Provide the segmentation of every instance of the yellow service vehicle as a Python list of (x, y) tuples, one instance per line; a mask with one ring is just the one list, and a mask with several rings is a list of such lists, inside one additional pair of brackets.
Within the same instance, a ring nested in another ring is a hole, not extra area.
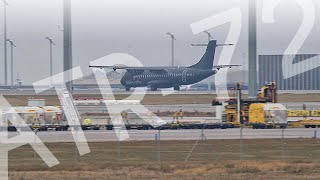
[[(285, 127), (287, 123), (287, 111), (285, 107), (281, 104), (277, 103), (277, 88), (276, 83), (272, 82), (271, 83), (267, 83), (259, 89), (257, 97), (252, 99), (246, 99), (242, 98), (241, 87), (239, 83), (237, 85), (235, 89), (237, 93), (236, 92), (236, 97), (226, 101), (227, 105), (225, 106), (225, 110), (223, 114), (223, 122), (227, 123), (231, 123), (238, 126), (245, 125), (254, 128), (266, 128)], [(212, 103), (212, 105), (219, 105), (215, 99)]]
[(287, 112), (286, 107), (281, 104), (277, 103), (254, 103), (250, 105), (249, 112), (249, 120), (248, 125), (255, 129), (275, 128), (278, 127), (282, 128), (286, 126), (287, 122)]
[(314, 120), (310, 119), (312, 120), (304, 120), (300, 121), (300, 124), (304, 126), (306, 128), (313, 128), (320, 127), (320, 120)]
[(98, 125), (93, 125), (93, 123), (91, 119), (89, 118), (85, 118), (83, 121), (82, 126), (81, 124), (82, 130), (100, 130), (100, 126)]

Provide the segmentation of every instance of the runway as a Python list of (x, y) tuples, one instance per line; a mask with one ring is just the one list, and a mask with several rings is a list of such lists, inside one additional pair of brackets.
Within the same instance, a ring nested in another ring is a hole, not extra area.
[[(161, 136), (161, 140), (197, 140), (201, 135), (201, 129), (197, 129), (193, 130), (163, 130), (160, 132)], [(265, 139), (282, 138), (282, 129), (250, 129), (244, 128), (242, 131), (242, 139)], [(207, 139), (240, 139), (240, 128), (233, 129), (205, 129), (204, 134)], [(63, 131), (59, 132), (53, 131), (49, 131), (47, 132), (38, 132), (37, 134), (43, 142), (74, 142), (73, 135), (72, 137), (71, 131)], [(95, 131), (84, 131), (85, 137), (88, 142), (97, 142), (118, 141), (115, 131), (111, 131), (103, 130)], [(159, 130), (128, 130), (129, 138), (124, 141), (134, 141), (155, 140), (155, 137)], [(290, 129), (284, 129), (284, 138), (310, 138), (314, 137), (315, 131), (318, 129), (296, 128)], [(9, 137), (13, 137), (19, 134), (18, 132), (9, 132)], [(121, 131), (121, 133), (125, 133), (125, 131)]]
[[(168, 88), (170, 89), (163, 89), (156, 91), (146, 91), (146, 94), (160, 94), (164, 95), (173, 94), (183, 94), (181, 95), (190, 94), (216, 94), (216, 90), (195, 90), (187, 91), (183, 90), (179, 91), (173, 91), (172, 88)], [(13, 90), (5, 89), (0, 89), (0, 94), (5, 95), (37, 95), (37, 94), (33, 88), (30, 88), (26, 89), (17, 89)], [(292, 91), (288, 90), (278, 90), (279, 95), (280, 94), (297, 94), (295, 95), (304, 94), (319, 94), (320, 92), (319, 90), (296, 90)], [(72, 91), (72, 94), (101, 94), (101, 92), (98, 88), (96, 89), (76, 89)], [(134, 92), (133, 90), (128, 92), (122, 89), (114, 89), (110, 90), (114, 94), (120, 94), (129, 95), (133, 93)], [(39, 95), (56, 95), (56, 91), (51, 89), (50, 90), (46, 90), (38, 94)], [(136, 89), (135, 93), (140, 94), (144, 94), (146, 90)], [(243, 95), (244, 94), (248, 94), (248, 90), (242, 90)]]
[[(143, 94), (150, 94), (154, 95), (159, 94), (163, 95), (176, 94), (183, 94), (181, 95), (190, 94), (217, 94), (215, 90), (208, 91), (210, 90), (201, 90), (187, 91), (183, 90), (179, 91), (175, 91), (172, 89), (163, 89), (156, 91), (151, 91), (142, 89), (138, 89), (130, 91), (126, 91), (122, 89), (113, 89), (108, 91), (108, 93), (111, 92), (115, 95), (129, 95), (133, 93), (142, 95)], [(37, 93), (36, 93), (34, 89), (20, 89), (12, 90), (0, 89), (0, 94), (7, 95), (37, 95)], [(78, 90), (73, 90), (72, 93), (74, 95), (89, 94), (93, 94), (93, 95), (97, 94), (101, 94), (101, 91), (98, 89), (90, 89), (82, 90), (76, 89)], [(46, 90), (44, 88), (43, 92), (39, 93), (38, 95), (52, 95), (56, 95), (56, 91), (54, 89)]]
[[(178, 104), (174, 105), (144, 105), (146, 108), (153, 112), (157, 112), (157, 111), (161, 112), (174, 111), (179, 111), (181, 107), (181, 109), (186, 112), (196, 112), (194, 111), (203, 112), (210, 112), (215, 111), (215, 108), (209, 104)], [(78, 111), (81, 113), (86, 112), (97, 112), (102, 113), (107, 111), (107, 109), (105, 105), (103, 104), (101, 105), (78, 105), (76, 106)], [(128, 110), (130, 107), (131, 106), (128, 106)]]
[[(214, 107), (210, 104), (178, 104), (174, 105), (143, 105), (151, 111), (154, 112), (161, 111), (159, 112), (173, 111), (177, 111), (181, 109), (186, 112), (196, 112), (194, 111), (203, 112), (210, 112), (215, 111), (215, 107)], [(96, 112), (103, 113), (107, 111), (106, 105), (102, 104), (100, 105), (76, 105), (77, 109), (80, 113), (87, 112)], [(320, 103), (314, 102), (297, 103), (293, 102), (288, 102), (286, 103), (281, 103), (288, 109), (293, 109), (291, 110), (298, 109), (302, 109), (302, 104), (306, 105), (307, 109), (320, 109)]]

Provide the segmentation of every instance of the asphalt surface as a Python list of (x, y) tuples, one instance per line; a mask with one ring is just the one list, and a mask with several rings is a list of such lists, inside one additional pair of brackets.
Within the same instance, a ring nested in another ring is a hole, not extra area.
[[(161, 111), (159, 112), (174, 111), (179, 111), (181, 107), (182, 111), (191, 112), (197, 111), (202, 112), (211, 112), (216, 109), (210, 105), (212, 104), (178, 104), (174, 105), (143, 105), (151, 111), (154, 112)], [(104, 104), (96, 106), (97, 105), (78, 105), (76, 106), (78, 111), (81, 113), (82, 112), (106, 112), (107, 110), (106, 106)], [(130, 106), (127, 107), (130, 108)]]
[[(208, 91), (210, 90), (197, 90), (187, 91), (183, 90), (179, 91), (175, 91), (171, 88), (167, 89), (163, 89), (156, 91), (147, 91), (147, 94), (160, 94), (167, 95), (172, 93), (177, 94), (216, 94), (215, 90)], [(14, 90), (0, 89), (0, 94), (7, 95), (36, 95), (34, 89), (18, 89)], [(294, 91), (286, 90), (278, 90), (278, 93), (281, 94), (289, 93), (294, 94), (316, 94), (320, 93), (320, 90), (292, 90)], [(101, 93), (99, 89), (84, 89), (86, 90), (79, 89), (75, 89), (77, 90), (73, 90), (73, 94), (101, 94)], [(128, 92), (123, 89), (114, 89), (111, 91), (115, 94), (129, 94), (133, 93), (133, 90), (132, 90)], [(54, 90), (46, 90), (39, 94), (44, 95), (56, 95), (56, 91)], [(248, 94), (248, 90), (242, 90), (243, 94)], [(140, 92), (145, 93), (139, 89), (137, 89), (136, 93)]]
[[(161, 112), (172, 111), (176, 111), (180, 110), (180, 107), (183, 111), (190, 112), (196, 112), (194, 111), (203, 112), (210, 112), (215, 111), (215, 107), (211, 106), (211, 104), (177, 104), (175, 105), (143, 105), (146, 107), (151, 111), (154, 112), (160, 111)], [(81, 113), (82, 112), (106, 112), (107, 110), (105, 105), (104, 104), (98, 105), (82, 105), (80, 104), (76, 106), (78, 111)], [(290, 103), (281, 103), (288, 109), (302, 109), (302, 103), (288, 102)], [(307, 109), (320, 109), (320, 103), (314, 102), (305, 102), (307, 103), (303, 103), (306, 105)], [(130, 107), (129, 105), (128, 108)]]
[[(139, 89), (138, 88), (135, 92), (137, 94), (160, 94), (164, 95), (175, 94), (213, 94), (217, 93), (214, 90), (210, 91), (205, 90), (197, 91), (182, 91), (184, 90), (179, 91), (175, 91), (174, 92), (172, 88), (170, 89), (163, 89), (156, 91), (147, 91)], [(37, 94), (34, 89), (26, 89), (8, 90), (0, 89), (0, 94), (7, 95), (35, 95)], [(73, 90), (72, 93), (75, 94), (101, 94), (101, 91), (98, 89), (91, 89), (89, 90)], [(126, 91), (122, 89), (113, 89), (112, 92), (114, 94), (123, 94), (128, 95), (133, 93), (134, 91), (133, 90), (129, 91)], [(56, 95), (56, 91), (54, 90), (48, 90), (41, 92), (40, 95)]]
[[(200, 138), (202, 129), (182, 130), (161, 130), (161, 140), (196, 140)], [(282, 129), (251, 129), (243, 128), (242, 133), (242, 139), (263, 139), (282, 138)], [(44, 142), (74, 142), (73, 135), (72, 137), (71, 131), (48, 131), (46, 132), (38, 132), (37, 134), (40, 139)], [(240, 139), (240, 128), (233, 129), (205, 129), (203, 132), (207, 139)], [(116, 134), (114, 130), (103, 130), (96, 131), (92, 130), (88, 131), (84, 131), (85, 137), (88, 142), (99, 142), (114, 141), (118, 141)], [(127, 130), (129, 138), (124, 141), (133, 141), (154, 140), (159, 130)], [(284, 129), (283, 132), (284, 138), (310, 138), (314, 137), (315, 131), (319, 131), (318, 129), (296, 128), (290, 129)], [(13, 137), (19, 134), (18, 132), (9, 132), (9, 137)], [(121, 131), (121, 133), (125, 133), (125, 131)]]

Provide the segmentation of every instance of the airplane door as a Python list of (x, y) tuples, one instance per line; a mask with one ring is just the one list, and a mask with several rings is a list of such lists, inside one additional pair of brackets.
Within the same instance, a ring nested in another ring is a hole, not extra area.
[(182, 73), (182, 82), (186, 82), (187, 78), (186, 80), (187, 74), (187, 69), (185, 69)]

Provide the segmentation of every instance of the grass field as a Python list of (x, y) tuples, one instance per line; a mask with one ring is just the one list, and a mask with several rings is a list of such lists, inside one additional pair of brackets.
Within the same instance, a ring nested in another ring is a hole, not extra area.
[[(162, 96), (161, 94), (148, 94), (143, 98), (142, 104), (149, 105), (161, 105), (165, 104), (169, 105), (182, 104), (211, 104), (211, 102), (217, 95), (209, 94), (174, 94), (166, 96)], [(11, 105), (16, 106), (27, 106), (27, 99), (31, 97), (34, 98), (46, 99), (46, 105), (59, 105), (60, 103), (57, 96), (49, 95), (39, 95), (35, 96), (25, 95), (5, 95), (5, 97)], [(278, 94), (278, 100), (280, 103), (287, 102), (320, 102), (320, 94)], [(91, 98), (101, 98), (101, 94), (95, 95), (88, 95), (84, 94), (82, 95), (75, 95), (80, 98), (82, 97)], [(125, 98), (129, 96), (125, 94), (119, 94), (114, 97), (119, 100), (120, 100)], [(243, 96), (246, 98), (246, 95)]]
[(161, 141), (160, 161), (159, 162), (158, 145), (156, 141), (139, 141), (90, 143), (91, 153), (78, 157), (75, 152), (75, 145), (72, 143), (61, 143), (47, 144), (47, 146), (59, 160), (60, 164), (51, 168), (47, 168), (40, 159), (34, 153), (30, 146), (24, 146), (9, 152), (9, 178), (13, 179), (119, 179), (320, 179), (320, 141), (313, 139), (287, 139), (282, 143), (280, 139), (271, 139), (263, 140), (243, 140), (243, 147), (240, 151), (240, 140), (210, 140), (196, 146), (188, 161), (185, 161), (196, 141)]

